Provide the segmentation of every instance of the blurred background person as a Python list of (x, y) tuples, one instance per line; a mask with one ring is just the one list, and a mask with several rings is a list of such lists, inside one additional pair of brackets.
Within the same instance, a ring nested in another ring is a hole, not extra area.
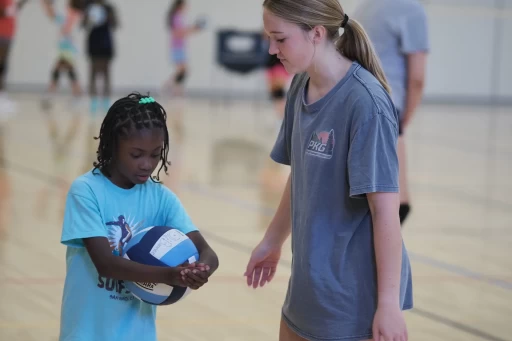
[(408, 181), (405, 134), (423, 95), (425, 81), (427, 58), (430, 46), (426, 13), (421, 3), (417, 0), (364, 0), (358, 7), (354, 16), (364, 27), (372, 42), (379, 57), (387, 79), (392, 89), (392, 97), (399, 114), (400, 124), (399, 128), (398, 151), (400, 174), (400, 220), (403, 224), (411, 209), (411, 200)]

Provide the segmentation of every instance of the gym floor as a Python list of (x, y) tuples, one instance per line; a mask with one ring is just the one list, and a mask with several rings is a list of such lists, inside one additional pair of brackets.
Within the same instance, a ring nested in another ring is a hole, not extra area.
[[(512, 340), (512, 257), (508, 246), (512, 241), (512, 108), (465, 107), (424, 105), (419, 110), (407, 135), (409, 178), (413, 209), (403, 228), (403, 234), (411, 259), (414, 278), (415, 309), (405, 313), (411, 340), (490, 341)], [(164, 103), (170, 117), (171, 153), (172, 168), (162, 180), (178, 194), (192, 217), (219, 255), (222, 265), (207, 285), (176, 305), (158, 308), (158, 332), (161, 341), (191, 340), (235, 341), (277, 340), (281, 305), (285, 295), (291, 258), (289, 244), (285, 245), (282, 259), (275, 280), (269, 285), (257, 290), (246, 287), (243, 273), (252, 248), (259, 242), (279, 200), (288, 169), (274, 164), (268, 156), (277, 132), (271, 120), (273, 113), (271, 105), (261, 103), (187, 100), (180, 103)], [(71, 109), (65, 98), (57, 100), (51, 112), (41, 112), (39, 96), (24, 94), (15, 97), (20, 107), (19, 114), (0, 127), (0, 340), (23, 341), (54, 341), (58, 339), (61, 296), (65, 272), (65, 247), (59, 244), (66, 192), (72, 180), (90, 168), (95, 157), (95, 149), (101, 118), (92, 119), (85, 110)]]

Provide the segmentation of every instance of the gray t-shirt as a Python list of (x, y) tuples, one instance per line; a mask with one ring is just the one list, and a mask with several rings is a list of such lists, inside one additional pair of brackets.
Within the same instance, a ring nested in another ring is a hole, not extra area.
[[(306, 104), (305, 97), (308, 75), (302, 74), (294, 77), (288, 96), (283, 123), (271, 156), (274, 161), (291, 166), (292, 242), (292, 273), (283, 309), (283, 317), (292, 329), (307, 340), (363, 340), (371, 337), (372, 324), (377, 305), (377, 283), (371, 212), (365, 194), (372, 192), (399, 192), (399, 185), (396, 146), (398, 135), (398, 116), (390, 98), (376, 78), (354, 61), (345, 77), (323, 98), (312, 104)], [(412, 289), (409, 259), (404, 246), (403, 251), (400, 302), (402, 309), (412, 308)]]
[(418, 0), (366, 0), (359, 5), (353, 16), (363, 27), (369, 36), (374, 46), (383, 68), (389, 84), (392, 89), (392, 97), (396, 107), (401, 113), (405, 108), (407, 81), (407, 54), (419, 52), (427, 52), (429, 48), (429, 39), (426, 13)]

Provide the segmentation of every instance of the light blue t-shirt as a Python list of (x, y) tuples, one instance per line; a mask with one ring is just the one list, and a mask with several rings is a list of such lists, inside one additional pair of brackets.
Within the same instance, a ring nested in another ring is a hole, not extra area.
[(66, 273), (61, 312), (60, 341), (89, 341), (93, 340), (124, 341), (156, 341), (156, 307), (142, 302), (128, 291), (123, 281), (100, 277), (83, 243), (82, 238), (95, 237), (103, 237), (108, 238), (114, 254), (119, 254), (119, 249), (130, 239), (129, 230), (132, 236), (139, 230), (152, 226), (171, 226), (187, 233), (197, 230), (176, 195), (163, 185), (150, 180), (143, 184), (137, 185), (130, 189), (123, 189), (115, 185), (98, 170), (92, 170), (78, 178), (73, 182), (67, 196), (61, 241), (67, 247), (66, 260)]

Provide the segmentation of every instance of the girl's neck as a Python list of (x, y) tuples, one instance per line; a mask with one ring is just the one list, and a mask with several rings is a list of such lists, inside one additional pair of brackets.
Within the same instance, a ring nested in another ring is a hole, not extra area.
[(135, 185), (122, 176), (114, 167), (109, 167), (108, 172), (111, 176), (107, 176), (104, 171), (103, 174), (115, 185), (123, 189), (130, 189), (134, 187)]
[[(322, 51), (322, 55), (317, 55), (310, 66), (307, 71), (310, 79), (308, 89), (308, 93), (311, 93), (312, 97), (308, 96), (308, 102), (310, 103), (324, 96), (346, 75), (352, 64), (350, 60), (343, 56), (335, 49), (334, 45), (327, 47)], [(321, 47), (317, 45), (317, 54), (321, 48)]]

